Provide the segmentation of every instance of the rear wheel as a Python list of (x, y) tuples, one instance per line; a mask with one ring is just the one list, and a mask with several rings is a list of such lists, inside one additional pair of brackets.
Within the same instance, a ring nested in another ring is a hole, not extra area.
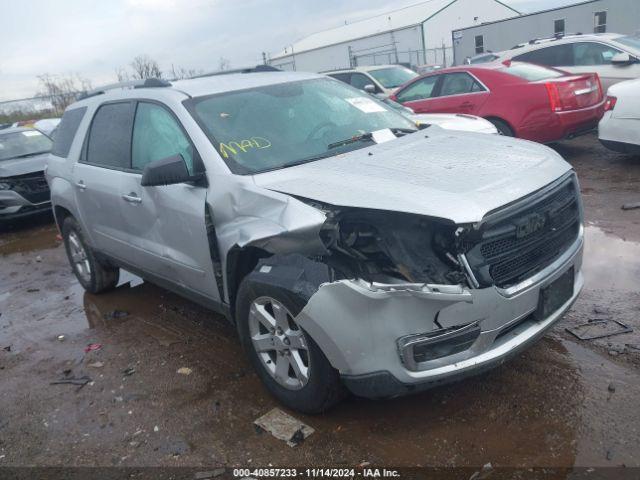
[(72, 269), (78, 280), (85, 290), (91, 293), (98, 293), (112, 289), (117, 285), (119, 277), (119, 269), (104, 264), (98, 261), (93, 251), (86, 241), (80, 227), (74, 218), (68, 216), (64, 221), (62, 227), (62, 234), (67, 255)]
[(241, 284), (237, 295), (236, 314), (241, 342), (258, 375), (272, 394), (288, 407), (304, 413), (317, 413), (327, 410), (343, 397), (344, 391), (337, 373), (313, 339), (296, 323), (295, 318), (304, 306), (305, 301), (295, 294), (282, 288), (254, 281), (250, 274)]
[(500, 135), (511, 137), (515, 136), (514, 132), (508, 124), (502, 120), (494, 118), (487, 119), (496, 127)]

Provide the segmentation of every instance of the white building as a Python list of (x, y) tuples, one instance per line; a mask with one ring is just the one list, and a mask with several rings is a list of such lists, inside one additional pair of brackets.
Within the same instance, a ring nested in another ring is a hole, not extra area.
[(269, 59), (271, 65), (282, 69), (304, 71), (322, 71), (359, 65), (399, 63), (414, 65), (430, 64), (447, 66), (453, 64), (452, 30), (511, 17), (520, 13), (498, 0), (427, 0), (420, 3), (360, 21), (309, 35)]

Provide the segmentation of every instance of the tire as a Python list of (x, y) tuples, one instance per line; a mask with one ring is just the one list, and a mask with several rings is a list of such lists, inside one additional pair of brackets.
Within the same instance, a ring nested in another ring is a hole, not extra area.
[(119, 277), (119, 268), (111, 267), (100, 262), (97, 260), (95, 253), (86, 240), (81, 228), (73, 217), (67, 217), (64, 221), (62, 227), (62, 235), (68, 259), (74, 273), (79, 282), (85, 290), (91, 293), (96, 294), (113, 289), (117, 285)]
[[(345, 390), (341, 383), (338, 372), (334, 369), (313, 339), (297, 325), (293, 319), (302, 309), (306, 302), (295, 294), (285, 289), (257, 281), (250, 274), (241, 282), (236, 299), (236, 316), (239, 335), (243, 347), (259, 377), (273, 396), (286, 406), (301, 413), (312, 414), (324, 412), (337, 403), (345, 396)], [(286, 313), (286, 323), (290, 327), (279, 336), (277, 330), (270, 332), (264, 322), (265, 317), (259, 315), (259, 311), (272, 316), (276, 323), (271, 325), (282, 325), (282, 313)], [(260, 338), (267, 349), (273, 345), (286, 350), (271, 350), (258, 352), (254, 338)], [(306, 365), (306, 380), (295, 372), (294, 362), (298, 372), (303, 372)], [(285, 371), (279, 369), (280, 362), (285, 362), (286, 375), (280, 375)], [(288, 347), (282, 343), (283, 339), (291, 341)], [(275, 320), (278, 315), (281, 321)], [(256, 330), (256, 323), (260, 328)]]
[(491, 122), (497, 129), (500, 135), (511, 137), (515, 137), (515, 134), (511, 127), (505, 122), (502, 120), (494, 118), (486, 119)]

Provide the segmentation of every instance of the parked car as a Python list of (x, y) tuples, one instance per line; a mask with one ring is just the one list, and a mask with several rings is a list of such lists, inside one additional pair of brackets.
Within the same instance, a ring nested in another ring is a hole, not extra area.
[(411, 108), (417, 113), (458, 113), (475, 115), (485, 118), (494, 124), (501, 134), (545, 143), (549, 143), (576, 136), (596, 129), (604, 110), (604, 96), (597, 74), (572, 75), (552, 68), (517, 62), (506, 64), (489, 64), (454, 67), (417, 78), (402, 87), (389, 98)]
[(479, 54), (471, 57), (467, 57), (464, 63), (470, 65), (474, 65), (484, 63), (490, 63), (494, 62), (499, 59), (499, 56), (490, 51), (485, 53)]
[(381, 65), (377, 66), (366, 66), (325, 72), (325, 74), (351, 85), (360, 90), (375, 94), (381, 94), (387, 96), (394, 92), (399, 86), (418, 76), (416, 72), (400, 65)]
[(575, 35), (560, 36), (546, 39), (534, 39), (527, 43), (520, 44), (508, 51), (497, 53), (497, 61), (502, 62), (508, 60), (525, 62), (554, 67), (576, 74), (595, 72), (600, 76), (605, 93), (611, 85), (622, 81), (640, 77), (640, 36), (628, 36), (612, 33), (603, 34)]
[(599, 125), (599, 138), (603, 145), (611, 150), (623, 153), (640, 154), (640, 79), (637, 79), (616, 84), (609, 89), (608, 95), (605, 106), (605, 114)]
[(439, 129), (418, 132), (410, 120), (350, 86), (319, 75), (292, 72), (235, 74), (169, 82), (147, 80), (126, 88), (99, 89), (69, 107), (63, 117), (47, 169), (55, 215), (74, 274), (87, 292), (100, 293), (118, 285), (119, 266), (226, 315), (237, 327), (240, 340), (264, 385), (286, 406), (305, 412), (323, 411), (343, 397), (343, 386), (360, 396), (383, 398), (406, 394), (476, 373), (500, 364), (537, 340), (562, 317), (582, 289), (583, 224), (579, 188), (574, 171), (556, 152), (544, 146), (508, 138)]
[(0, 130), (0, 222), (4, 222), (50, 209), (50, 202), (49, 189), (44, 176), (44, 171), (48, 153), (51, 148), (52, 142), (47, 136), (36, 130), (23, 127), (12, 127), (7, 129)]
[(46, 118), (48, 119), (43, 119), (36, 121), (33, 125), (34, 128), (42, 132), (51, 138), (60, 122), (60, 118)]
[(464, 114), (416, 114), (413, 110), (398, 103), (388, 98), (382, 98), (378, 97), (378, 99), (408, 118), (420, 127), (435, 125), (443, 129), (461, 131), (490, 134), (499, 134), (497, 128), (490, 122), (482, 118), (476, 116)]

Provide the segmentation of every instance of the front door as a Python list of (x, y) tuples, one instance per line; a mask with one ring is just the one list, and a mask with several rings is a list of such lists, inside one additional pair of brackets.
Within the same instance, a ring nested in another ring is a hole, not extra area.
[(155, 103), (140, 101), (137, 105), (132, 137), (131, 171), (125, 175), (121, 190), (122, 199), (120, 209), (129, 236), (128, 240), (130, 247), (126, 262), (180, 286), (217, 300), (219, 296), (214, 275), (205, 222), (206, 188), (187, 184), (147, 187), (141, 187), (142, 171), (147, 164), (178, 154), (182, 155), (191, 173), (200, 165), (195, 148), (177, 119), (165, 106)]

